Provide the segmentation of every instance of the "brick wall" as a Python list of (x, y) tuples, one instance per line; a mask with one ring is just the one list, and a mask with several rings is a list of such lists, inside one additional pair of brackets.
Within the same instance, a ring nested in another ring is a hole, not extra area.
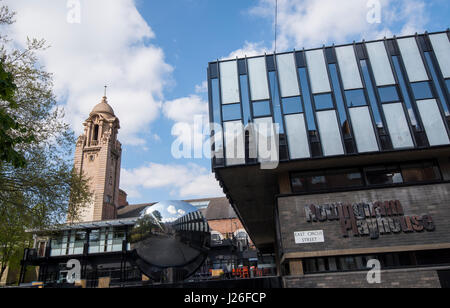
[(336, 273), (330, 274), (324, 274), (301, 276), (292, 276), (283, 278), (284, 287), (289, 288), (440, 288), (441, 286), (436, 267), (428, 269), (413, 269), (397, 270), (381, 271), (381, 284), (369, 284), (366, 278), (367, 272)]
[(240, 229), (244, 229), (243, 225), (242, 224), (239, 219), (233, 218), (235, 219), (208, 220), (208, 223), (212, 231), (216, 231), (221, 233), (224, 237), (227, 233), (233, 233)]
[[(357, 249), (371, 249), (379, 247), (392, 247), (416, 245), (450, 245), (450, 184), (428, 185), (377, 189), (358, 191), (320, 194), (316, 195), (282, 197), (278, 199), (278, 205), (283, 253), (301, 253), (310, 252), (317, 253), (333, 250), (343, 251)], [(405, 214), (409, 216), (428, 214), (432, 216), (436, 227), (435, 232), (405, 233), (381, 235), (378, 239), (372, 240), (368, 237), (354, 237), (351, 233), (347, 239), (342, 236), (339, 221), (333, 221), (308, 223), (306, 220), (304, 207), (309, 204), (321, 205), (341, 202), (350, 203), (384, 201), (400, 200), (403, 206)], [(304, 244), (300, 245), (295, 243), (294, 232), (313, 230), (324, 230), (325, 243)]]

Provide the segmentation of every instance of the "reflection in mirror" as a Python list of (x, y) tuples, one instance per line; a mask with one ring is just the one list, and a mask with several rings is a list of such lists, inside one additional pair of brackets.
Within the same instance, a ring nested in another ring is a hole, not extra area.
[(360, 90), (355, 90), (345, 91), (346, 98), (348, 107), (350, 108), (351, 107), (366, 106), (367, 104), (364, 92), (362, 89), (358, 89)]
[(379, 93), (381, 101), (382, 102), (394, 102), (399, 101), (399, 97), (398, 92), (395, 86), (389, 86), (387, 87), (382, 87), (378, 88)]
[(429, 82), (419, 82), (417, 83), (412, 83), (411, 86), (416, 100), (428, 99), (433, 98), (433, 95), (430, 86)]
[(257, 102), (253, 103), (253, 111), (254, 117), (258, 117), (271, 115), (270, 105), (269, 101), (263, 101), (261, 102)]
[(130, 234), (130, 242), (134, 261), (142, 272), (156, 282), (164, 282), (169, 283), (184, 280), (194, 273), (203, 263), (207, 256), (207, 251), (210, 241), (209, 225), (199, 210), (188, 203), (180, 201), (166, 201), (145, 208)]
[(293, 97), (289, 98), (286, 98), (282, 99), (283, 106), (283, 110), (284, 114), (292, 114), (299, 113), (303, 112), (301, 102), (301, 98), (299, 97)]

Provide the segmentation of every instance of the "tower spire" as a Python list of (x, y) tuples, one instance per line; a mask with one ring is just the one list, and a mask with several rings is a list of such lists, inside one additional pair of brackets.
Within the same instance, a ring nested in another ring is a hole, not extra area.
[(106, 97), (107, 91), (107, 85), (105, 85), (104, 88), (104, 97)]

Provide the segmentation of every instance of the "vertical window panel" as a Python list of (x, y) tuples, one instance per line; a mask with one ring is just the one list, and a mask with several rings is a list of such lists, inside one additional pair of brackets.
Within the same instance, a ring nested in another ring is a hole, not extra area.
[(240, 101), (239, 91), (238, 74), (237, 65), (236, 61), (229, 61), (225, 62), (220, 62), (220, 76), (222, 99), (222, 104), (226, 104), (239, 103)]
[(248, 59), (248, 67), (250, 86), (251, 98), (253, 101), (262, 100), (266, 100), (270, 98), (269, 95), (268, 81), (267, 77), (266, 62), (264, 57), (254, 58)]
[(385, 46), (383, 42), (375, 42), (366, 44), (367, 49), (370, 61), (372, 65), (372, 69), (374, 74), (377, 86), (391, 85), (395, 84), (395, 80), (391, 66), (388, 57)]
[[(254, 120), (255, 128), (256, 136), (255, 134), (256, 139), (257, 153), (259, 162), (268, 162), (275, 159), (278, 159), (278, 157), (268, 157), (268, 155), (272, 156), (272, 153), (276, 155), (278, 154), (278, 149), (273, 149), (274, 143), (277, 133), (274, 128), (273, 123), (271, 116), (266, 118), (259, 118)], [(262, 143), (264, 138), (268, 142)]]
[(444, 78), (450, 78), (450, 43), (448, 37), (446, 33), (429, 35), (435, 54), (441, 69)]
[(336, 53), (340, 71), (344, 87), (344, 90), (356, 89), (363, 88), (362, 82), (360, 74), (356, 60), (356, 57), (354, 51), (353, 46), (345, 46), (336, 48)]
[(409, 38), (397, 39), (398, 44), (409, 79), (410, 82), (414, 82), (425, 81), (429, 79), (415, 38), (411, 37)]
[(318, 50), (310, 51), (306, 52), (306, 57), (311, 84), (311, 87), (313, 94), (331, 92), (331, 88), (324, 56), (322, 48)]
[(343, 155), (344, 151), (340, 133), (337, 119), (335, 110), (329, 111), (324, 111), (316, 113), (322, 145), (323, 145), (323, 151), (325, 156)]
[(423, 100), (417, 101), (417, 104), (429, 142), (431, 146), (446, 145), (450, 143), (448, 135), (438, 107), (436, 99), (430, 99), (428, 100)]
[(236, 121), (232, 122), (225, 122), (224, 125), (225, 134), (226, 156), (226, 162), (228, 166), (233, 165), (239, 165), (245, 163), (245, 140), (244, 129), (243, 125), (241, 121)]
[(370, 113), (368, 107), (360, 107), (356, 108), (350, 108), (349, 110), (352, 123), (354, 131), (358, 152), (361, 153), (378, 151), (379, 150), (371, 118)]
[(285, 116), (285, 121), (287, 133), (289, 148), (290, 158), (293, 159), (310, 158), (310, 152), (309, 148), (306, 128), (305, 119), (303, 114), (293, 114)]
[(277, 67), (279, 76), (281, 97), (285, 97), (300, 96), (300, 91), (298, 83), (296, 67), (293, 52), (288, 54), (279, 55), (276, 57), (277, 63)]
[(392, 140), (392, 143), (395, 149), (414, 147), (414, 144), (410, 132), (403, 108), (401, 103), (395, 103), (393, 104), (387, 104), (383, 105), (384, 112), (390, 135)]

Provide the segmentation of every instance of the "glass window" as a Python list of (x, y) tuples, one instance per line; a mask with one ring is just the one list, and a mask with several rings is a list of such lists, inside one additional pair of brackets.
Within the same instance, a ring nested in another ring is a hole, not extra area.
[(217, 62), (213, 62), (215, 63), (210, 63), (209, 66), (209, 74), (211, 79), (216, 78), (218, 78), (218, 69), (217, 69), (218, 67)]
[[(442, 107), (444, 110), (446, 116), (450, 116), (450, 112), (446, 103), (445, 96), (444, 98), (444, 93), (445, 89), (441, 89), (441, 86), (438, 80), (439, 80), (436, 72), (434, 68), (433, 61), (432, 61), (430, 52), (425, 52), (425, 57), (432, 76), (433, 82), (437, 91)], [(447, 82), (447, 87), (449, 84), (447, 80)], [(450, 93), (450, 89), (449, 87), (449, 91)]]
[(337, 71), (336, 64), (330, 64), (329, 67), (332, 82), (335, 93), (336, 105), (338, 112), (341, 126), (344, 136), (350, 136), (350, 130), (345, 128), (348, 128), (347, 121), (347, 116), (344, 104), (341, 88), (338, 77)]
[(404, 102), (408, 110), (408, 114), (410, 118), (411, 122), (412, 125), (415, 126), (416, 130), (421, 130), (421, 128), (417, 122), (415, 113), (412, 107), (411, 100), (406, 86), (406, 82), (401, 69), (400, 68), (399, 60), (397, 56), (394, 56), (393, 59), (394, 67), (396, 71), (399, 81), (404, 100)]
[(347, 105), (348, 107), (365, 106), (367, 105), (367, 103), (364, 92), (361, 88), (360, 90), (355, 90), (345, 91), (346, 101), (347, 99)]
[(261, 102), (257, 102), (253, 103), (253, 111), (254, 117), (258, 117), (271, 115), (270, 105), (269, 101), (263, 101)]
[(299, 96), (300, 92), (298, 83), (297, 72), (293, 53), (289, 53), (287, 54), (277, 55), (276, 60), (277, 58), (277, 65), (279, 77), (280, 84), (280, 88), (281, 96), (284, 97)]
[(327, 178), (323, 175), (313, 175), (311, 176), (307, 176), (306, 180), (307, 180), (308, 189), (311, 191), (317, 191), (326, 190), (327, 188)]
[(447, 79), (446, 82), (447, 90), (449, 94), (450, 92), (450, 79)]
[(331, 88), (328, 75), (324, 54), (322, 49), (317, 50), (309, 51), (306, 52), (306, 57), (310, 79), (312, 92), (314, 94), (320, 93), (331, 92)]
[(363, 88), (360, 74), (356, 60), (355, 52), (354, 51), (353, 46), (345, 46), (343, 47), (338, 47), (335, 49), (341, 75), (345, 91), (346, 90)]
[(237, 61), (229, 61), (225, 62), (220, 62), (220, 76), (222, 99), (222, 104), (229, 104), (236, 103), (240, 102), (239, 91)]
[(223, 158), (223, 146), (221, 124), (222, 124), (221, 111), (219, 88), (219, 84), (218, 79), (211, 79), (211, 89), (212, 93), (211, 93), (213, 113), (213, 120), (216, 125), (215, 129), (220, 131), (215, 131), (214, 138), (214, 149), (215, 151), (214, 156), (217, 158)]
[(349, 170), (345, 170), (331, 171), (327, 172), (326, 178), (329, 188), (343, 188), (358, 187), (363, 186), (363, 181), (362, 176), (360, 171), (356, 169), (351, 169)]
[(417, 104), (428, 139), (431, 146), (446, 145), (450, 143), (449, 137), (436, 101), (435, 99), (425, 100), (417, 101)]
[(385, 167), (373, 167), (365, 169), (366, 178), (369, 185), (380, 185), (395, 184), (399, 184), (403, 183), (403, 179), (400, 168), (396, 166), (389, 167)]
[(393, 87), (384, 87), (378, 88), (379, 93), (381, 101), (382, 102), (395, 102), (400, 100), (399, 97), (397, 89), (395, 86), (391, 86)]
[(361, 60), (363, 61), (360, 61), (363, 73), (365, 84), (368, 92), (369, 100), (377, 127), (383, 127), (383, 123), (380, 114), (374, 90), (366, 60)]
[(310, 153), (304, 116), (303, 114), (293, 114), (291, 115), (286, 115), (285, 118), (290, 157), (291, 159), (310, 158)]
[(300, 97), (292, 97), (290, 98), (286, 98), (282, 99), (283, 109), (284, 114), (290, 114), (299, 113), (303, 112), (302, 108), (301, 99)]
[(255, 128), (258, 134), (258, 137), (256, 141), (257, 145), (257, 149), (258, 159), (259, 162), (271, 162), (278, 159), (278, 149), (275, 148), (276, 146), (274, 141), (276, 133), (273, 121), (271, 117), (265, 118), (259, 118), (254, 120)]
[(367, 49), (370, 61), (372, 65), (372, 69), (374, 74), (377, 86), (391, 85), (395, 84), (395, 79), (393, 73), (385, 47), (384, 42), (374, 42), (366, 44)]
[(293, 192), (306, 192), (307, 190), (306, 177), (299, 175), (293, 175), (291, 180)]
[(424, 81), (429, 79), (415, 38), (412, 37), (408, 38), (398, 39), (397, 41), (403, 60), (410, 82)]
[(304, 68), (299, 68), (299, 72), (300, 80), (303, 96), (306, 115), (308, 130), (311, 131), (316, 131), (316, 126), (314, 117), (314, 113), (312, 107), (311, 98), (309, 89), (309, 85), (307, 81), (307, 76), (306, 69)]
[(357, 147), (359, 153), (374, 152), (379, 150), (376, 137), (372, 123), (372, 121), (368, 107), (359, 107), (355, 108), (350, 108), (349, 110), (355, 136)]
[(438, 167), (434, 164), (430, 162), (430, 163), (413, 164), (401, 165), (402, 175), (405, 183), (410, 183), (423, 182), (440, 180), (441, 179)]
[(433, 96), (429, 82), (420, 82), (418, 83), (412, 83), (411, 85), (414, 95), (415, 99), (418, 100), (433, 98)]
[(248, 59), (248, 69), (250, 85), (251, 99), (254, 101), (263, 100), (267, 100), (270, 98), (269, 95), (268, 81), (266, 67), (266, 62), (264, 57), (254, 58)]
[(340, 132), (336, 116), (336, 112), (333, 110), (328, 111), (322, 111), (316, 113), (320, 135), (321, 140), (323, 148), (324, 155), (326, 156), (343, 155), (344, 153)]
[(429, 35), (437, 59), (439, 63), (444, 78), (450, 78), (450, 56), (449, 58), (450, 50), (450, 43), (448, 38), (447, 33), (443, 33), (439, 34)]
[(223, 121), (228, 121), (237, 120), (241, 119), (241, 105), (239, 104), (232, 104), (228, 105), (224, 105), (222, 108), (223, 117)]
[(92, 230), (89, 237), (89, 253), (99, 253), (100, 251), (100, 230)]
[(322, 94), (318, 95), (315, 95), (314, 98), (316, 109), (317, 110), (333, 109), (334, 108), (331, 94)]
[(389, 131), (391, 137), (392, 143), (395, 149), (414, 147), (414, 145), (409, 128), (405, 115), (402, 104), (400, 103), (396, 103), (394, 104), (387, 104), (383, 105), (383, 108), (385, 115)]
[(248, 88), (247, 77), (246, 75), (242, 75), (241, 77), (240, 75), (240, 82), (241, 86), (242, 100), (243, 115), (244, 125), (247, 125), (251, 120), (250, 104), (249, 97)]
[(276, 72), (272, 71), (273, 72), (269, 72), (270, 88), (272, 92), (272, 101), (273, 109), (274, 113), (273, 114), (275, 122), (279, 124), (280, 126), (279, 125), (280, 134), (284, 134), (284, 127), (281, 109), (280, 102), (278, 87), (277, 77)]
[(239, 121), (235, 121), (231, 122), (224, 122), (225, 137), (226, 147), (225, 146), (226, 152), (226, 161), (227, 165), (237, 165), (245, 163), (244, 130), (243, 124)]

